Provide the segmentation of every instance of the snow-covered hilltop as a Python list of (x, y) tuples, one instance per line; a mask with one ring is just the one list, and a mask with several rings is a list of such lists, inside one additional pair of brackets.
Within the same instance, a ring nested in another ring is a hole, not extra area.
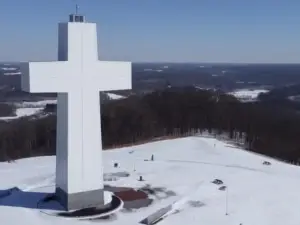
[(232, 95), (241, 101), (245, 102), (248, 101), (256, 101), (260, 93), (265, 93), (269, 92), (269, 90), (263, 89), (238, 89), (240, 90), (236, 90), (227, 94)]
[[(40, 224), (55, 224), (59, 225), (78, 224), (93, 224), (97, 223), (116, 225), (138, 225), (140, 221), (157, 211), (165, 207), (169, 210), (164, 219), (157, 224), (162, 225), (180, 225), (184, 224), (193, 225), (203, 224), (212, 225), (252, 224), (271, 225), (298, 225), (300, 219), (297, 204), (300, 200), (299, 190), (300, 182), (300, 168), (247, 152), (211, 138), (197, 137), (185, 138), (156, 142), (104, 152), (104, 170), (107, 176), (114, 176), (114, 179), (106, 179), (106, 185), (139, 189), (145, 187), (155, 191), (150, 196), (153, 201), (148, 207), (137, 209), (125, 209), (107, 220), (89, 221), (72, 220), (48, 216), (42, 213), (36, 207), (36, 202), (48, 192), (53, 192), (55, 188), (55, 157), (40, 157), (20, 160), (10, 163), (0, 163), (0, 173), (4, 178), (0, 184), (0, 189), (5, 190), (16, 186), (23, 191), (14, 191), (11, 195), (0, 198), (0, 208), (1, 224), (10, 225), (19, 224), (20, 218), (23, 225)], [(113, 163), (118, 163), (119, 167), (115, 168)], [(141, 175), (144, 181), (137, 181)], [(149, 160), (153, 154), (154, 161)]]

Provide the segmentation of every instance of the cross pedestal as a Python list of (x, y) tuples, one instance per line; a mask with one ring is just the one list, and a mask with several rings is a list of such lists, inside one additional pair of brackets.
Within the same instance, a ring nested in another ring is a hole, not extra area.
[(102, 154), (101, 120), (100, 113), (100, 104), (99, 91), (119, 90), (130, 89), (132, 84), (131, 75), (131, 62), (118, 62), (98, 61), (97, 38), (96, 23), (89, 23), (79, 20), (79, 22), (74, 22), (60, 23), (58, 31), (58, 62), (31, 62), (21, 63), (22, 79), (22, 89), (27, 92), (36, 93), (58, 93), (57, 102), (57, 135), (56, 158), (56, 194), (58, 195), (60, 202), (66, 210), (70, 210), (102, 205), (104, 204)]

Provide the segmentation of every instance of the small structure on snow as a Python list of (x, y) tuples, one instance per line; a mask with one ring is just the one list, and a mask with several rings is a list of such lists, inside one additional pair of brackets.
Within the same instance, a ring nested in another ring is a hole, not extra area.
[(227, 187), (226, 186), (222, 186), (218, 189), (221, 191), (225, 191)]
[(267, 161), (265, 161), (264, 160), (263, 165), (271, 165), (271, 163)]
[(214, 179), (216, 180), (212, 181), (212, 183), (219, 185), (223, 184), (223, 181), (219, 179)]

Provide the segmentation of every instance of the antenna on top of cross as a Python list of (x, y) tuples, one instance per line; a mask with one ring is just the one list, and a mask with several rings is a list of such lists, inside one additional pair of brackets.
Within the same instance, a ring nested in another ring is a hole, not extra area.
[(77, 2), (75, 5), (75, 15), (78, 15), (79, 7)]
[(85, 17), (83, 15), (79, 15), (78, 13), (79, 9), (79, 4), (78, 6), (77, 0), (73, 0), (73, 1), (75, 4), (75, 14), (71, 14), (69, 17), (69, 22), (75, 22), (84, 23), (85, 21)]

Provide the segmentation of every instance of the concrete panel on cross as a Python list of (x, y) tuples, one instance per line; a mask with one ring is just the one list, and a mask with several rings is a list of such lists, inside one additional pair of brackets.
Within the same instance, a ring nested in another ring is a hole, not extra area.
[(58, 93), (57, 112), (56, 189), (56, 193), (65, 209), (68, 210), (84, 208), (104, 204), (102, 154), (101, 124), (99, 91), (118, 90), (131, 89), (132, 83), (131, 75), (132, 71), (130, 62), (118, 62), (98, 61), (97, 31), (95, 23), (88, 23), (83, 20), (76, 20), (70, 15), (70, 21), (65, 23), (60, 23), (58, 31), (58, 62), (31, 62), (21, 63), (22, 79), (22, 89), (27, 92), (36, 93)]

